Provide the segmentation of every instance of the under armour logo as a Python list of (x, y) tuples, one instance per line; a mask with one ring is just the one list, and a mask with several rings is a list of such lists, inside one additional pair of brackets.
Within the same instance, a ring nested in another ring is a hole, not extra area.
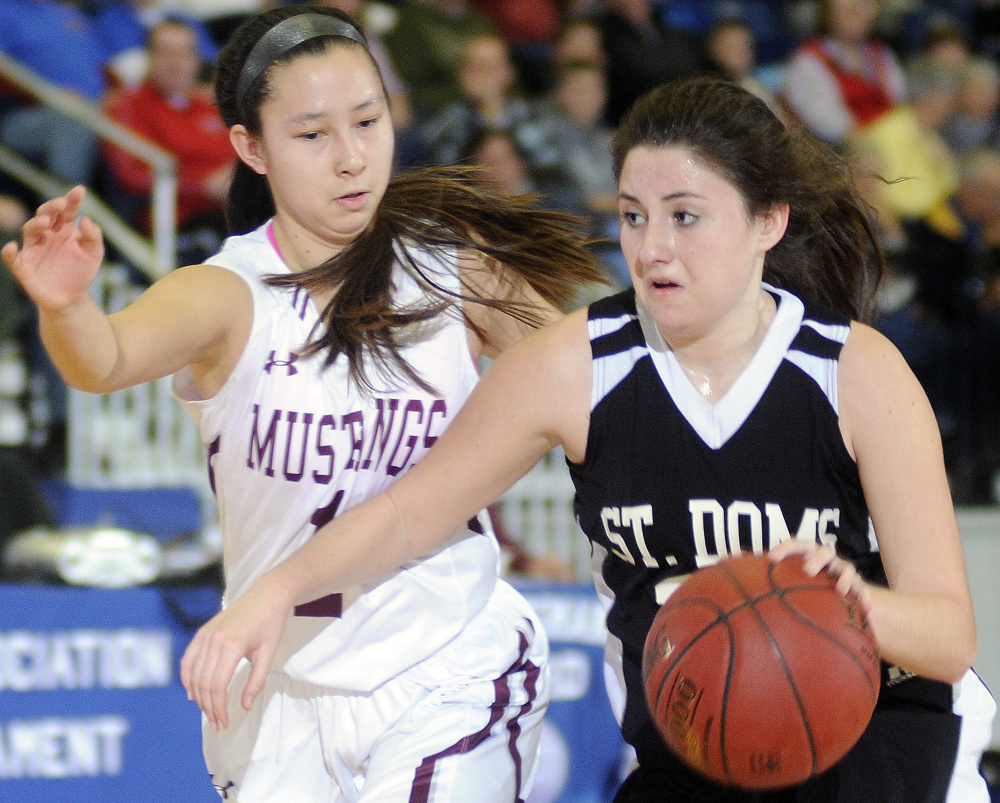
[(272, 367), (283, 367), (287, 369), (287, 375), (290, 376), (297, 374), (297, 368), (293, 365), (297, 360), (299, 355), (294, 352), (288, 352), (288, 358), (284, 360), (280, 360), (276, 358), (276, 351), (272, 350), (269, 354), (268, 362), (264, 366), (264, 371), (270, 374)]

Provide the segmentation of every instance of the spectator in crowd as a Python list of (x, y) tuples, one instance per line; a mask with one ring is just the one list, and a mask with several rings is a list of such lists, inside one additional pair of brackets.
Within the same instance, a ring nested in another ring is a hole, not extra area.
[(559, 173), (573, 189), (574, 195), (580, 199), (581, 213), (589, 219), (594, 236), (606, 242), (596, 247), (602, 262), (619, 285), (628, 284), (628, 270), (618, 246), (618, 190), (610, 148), (612, 132), (605, 122), (605, 111), (608, 98), (606, 72), (601, 64), (588, 61), (569, 61), (560, 65), (552, 92), (540, 104), (541, 120), (548, 140), (557, 143)]
[(969, 288), (977, 297), (977, 329), (974, 378), (980, 384), (972, 390), (981, 396), (977, 406), (978, 420), (974, 420), (969, 439), (973, 446), (980, 446), (974, 456), (978, 463), (981, 480), (986, 486), (981, 500), (994, 504), (1000, 503), (995, 480), (1000, 470), (1000, 353), (1000, 153), (994, 147), (969, 151), (962, 159), (963, 184), (957, 201), (969, 221), (968, 225), (979, 230), (972, 243), (980, 252), (977, 275)]
[(773, 92), (756, 75), (757, 59), (754, 35), (752, 29), (741, 17), (735, 15), (722, 17), (712, 25), (705, 35), (705, 51), (709, 67), (723, 76), (731, 79), (766, 102), (773, 112), (782, 119), (786, 118), (783, 107)]
[(879, 174), (889, 182), (882, 185), (887, 210), (903, 222), (940, 214), (958, 185), (958, 168), (954, 155), (942, 137), (942, 128), (955, 109), (958, 87), (958, 74), (953, 69), (922, 58), (913, 64), (908, 73), (909, 98), (865, 125), (855, 127), (848, 138), (846, 147), (850, 151), (875, 153)]
[(580, 215), (583, 209), (583, 201), (572, 184), (566, 181), (564, 176), (556, 170), (532, 170), (512, 133), (505, 130), (486, 127), (473, 131), (458, 159), (461, 164), (478, 168), (479, 180), (504, 193), (536, 195), (544, 208)]
[(526, 90), (533, 94), (540, 94), (550, 89), (553, 78), (551, 71), (553, 44), (561, 23), (561, 11), (559, 0), (472, 0), (472, 6), (491, 20), (510, 46), (512, 59), (524, 81)]
[(463, 97), (458, 82), (458, 71), (467, 43), (471, 38), (482, 35), (498, 35), (498, 31), (490, 19), (471, 7), (467, 0), (409, 0), (400, 7), (396, 23), (383, 37), (397, 71), (409, 89), (414, 112), (418, 119), (438, 112)]
[(149, 33), (154, 26), (168, 19), (184, 20), (196, 34), (198, 52), (204, 65), (211, 65), (217, 57), (219, 48), (206, 24), (192, 16), (183, 14), (164, 4), (163, 0), (112, 0), (94, 13), (95, 28), (109, 56), (108, 70), (112, 80), (127, 86), (133, 87), (144, 81), (148, 68), (147, 44)]
[(606, 67), (607, 55), (604, 49), (601, 30), (594, 17), (567, 17), (556, 36), (553, 48), (553, 67), (557, 70), (563, 65), (570, 62), (589, 62)]
[[(107, 53), (89, 17), (77, 6), (57, 0), (0, 0), (0, 50), (54, 85), (93, 103), (100, 102), (106, 90), (105, 67)], [(84, 126), (49, 107), (38, 104), (15, 93), (9, 92), (0, 97), (0, 142), (37, 163), (58, 179), (71, 184), (90, 182), (96, 176), (99, 159), (99, 148), (96, 136)]]
[(841, 146), (855, 129), (870, 123), (905, 99), (905, 75), (897, 57), (886, 43), (875, 37), (873, 33), (878, 7), (876, 0), (820, 0), (818, 31), (798, 47), (787, 62), (779, 95), (793, 116), (815, 135), (834, 146)]
[[(477, 169), (477, 180), (500, 192), (516, 195), (531, 195), (537, 197), (540, 207), (586, 217), (585, 200), (579, 187), (561, 171), (555, 170), (532, 172), (511, 133), (503, 130), (484, 128), (474, 133), (461, 156), (460, 163)], [(534, 558), (528, 553), (519, 556), (518, 547), (512, 547), (511, 552), (515, 567), (520, 571), (541, 572), (554, 569), (555, 563), (544, 556), (536, 556), (541, 562), (536, 567)], [(606, 294), (608, 288), (603, 284), (590, 283), (581, 287), (572, 307), (580, 306), (596, 295)], [(598, 256), (607, 271), (606, 247), (593, 243), (590, 251)], [(512, 539), (501, 535), (501, 545), (510, 548)]]
[(918, 289), (918, 278), (910, 261), (907, 236), (902, 221), (887, 205), (884, 180), (881, 176), (882, 165), (877, 152), (852, 149), (851, 162), (855, 172), (855, 183), (870, 208), (877, 235), (885, 257), (885, 269), (874, 298), (873, 325), (892, 342), (901, 353), (926, 393), (935, 415), (945, 446), (945, 457), (950, 466), (957, 422), (953, 383), (949, 373), (954, 354), (954, 339), (952, 330), (924, 304)]
[(610, 214), (617, 221), (617, 186), (610, 149), (612, 132), (603, 119), (608, 100), (607, 78), (604, 68), (599, 64), (587, 61), (572, 61), (561, 65), (554, 88), (541, 105), (542, 120), (549, 132), (546, 138), (558, 143), (558, 161), (566, 175), (579, 186), (589, 211), (602, 217)]
[(461, 163), (477, 168), (477, 180), (489, 186), (494, 190), (510, 194), (539, 194), (540, 190), (533, 181), (522, 157), (509, 133), (501, 130), (484, 128), (472, 133), (460, 157)]
[(965, 154), (960, 161), (960, 182), (948, 205), (949, 215), (938, 215), (907, 224), (908, 249), (907, 264), (917, 278), (919, 298), (925, 313), (944, 323), (950, 333), (952, 348), (949, 359), (938, 366), (951, 393), (950, 403), (957, 414), (960, 439), (951, 460), (954, 496), (961, 503), (982, 503), (992, 500), (990, 481), (998, 466), (998, 418), (1000, 414), (1000, 375), (996, 356), (1000, 347), (1000, 154), (991, 149), (978, 149)]
[(604, 0), (603, 11), (596, 17), (602, 36), (603, 47), (608, 58), (609, 98), (607, 115), (608, 123), (613, 127), (617, 125), (622, 115), (645, 92), (667, 81), (694, 75), (705, 70), (707, 66), (699, 40), (688, 31), (665, 25), (658, 14), (653, 0)]
[[(227, 128), (220, 115), (210, 88), (198, 81), (202, 62), (199, 55), (196, 30), (188, 23), (178, 20), (167, 20), (156, 25), (149, 31), (148, 48), (149, 69), (145, 81), (136, 88), (120, 88), (111, 94), (106, 105), (108, 115), (143, 137), (173, 154), (178, 159), (177, 219), (179, 264), (195, 264), (216, 251), (226, 233), (223, 209), (236, 159)], [(112, 174), (126, 193), (139, 202), (139, 222), (148, 229), (149, 197), (154, 177), (151, 167), (125, 150), (107, 142), (105, 150)]]
[(953, 286), (939, 270), (928, 271), (912, 253), (910, 230), (954, 228), (953, 200), (960, 183), (958, 162), (941, 135), (941, 127), (954, 110), (958, 79), (955, 69), (924, 56), (912, 64), (907, 78), (911, 97), (866, 126), (856, 129), (846, 147), (863, 178), (862, 187), (876, 212), (883, 244), (889, 256), (889, 270), (878, 295), (879, 328), (897, 345), (927, 393), (943, 436), (950, 447), (958, 421), (959, 399), (955, 396), (954, 351), (960, 342), (964, 302), (960, 286)]
[(441, 165), (458, 164), (476, 132), (486, 129), (508, 132), (526, 161), (530, 172), (554, 168), (559, 153), (555, 143), (546, 138), (536, 106), (520, 91), (517, 72), (510, 58), (508, 44), (497, 33), (472, 36), (465, 44), (457, 75), (461, 96), (427, 121), (421, 128), (421, 162)]
[(955, 69), (961, 68), (972, 54), (971, 46), (963, 28), (949, 16), (941, 16), (929, 20), (924, 27), (923, 38), (919, 53), (923, 57)]
[(976, 55), (969, 57), (962, 67), (955, 112), (945, 124), (942, 133), (953, 152), (959, 156), (971, 150), (983, 147), (1000, 148), (1000, 67), (990, 58)]

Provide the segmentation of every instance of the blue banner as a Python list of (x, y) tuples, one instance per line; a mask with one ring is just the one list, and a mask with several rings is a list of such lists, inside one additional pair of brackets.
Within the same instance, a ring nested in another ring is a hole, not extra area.
[[(0, 803), (67, 803), (139, 800), (196, 803), (218, 801), (205, 769), (200, 746), (200, 712), (188, 699), (178, 678), (178, 660), (194, 631), (172, 612), (174, 605), (160, 588), (141, 588), (111, 591), (62, 587), (0, 585)], [(208, 598), (207, 603), (217, 605), (218, 591), (192, 591)]]
[[(144, 587), (119, 590), (0, 584), (0, 803), (118, 803), (125, 801), (208, 803), (220, 800), (209, 780), (201, 754), (200, 714), (179, 683), (178, 662), (196, 627), (218, 608), (217, 589)], [(545, 720), (539, 770), (529, 803), (608, 803), (617, 787), (626, 753), (607, 699), (603, 676), (603, 611), (591, 586), (518, 586), (540, 614), (550, 638), (553, 700)]]

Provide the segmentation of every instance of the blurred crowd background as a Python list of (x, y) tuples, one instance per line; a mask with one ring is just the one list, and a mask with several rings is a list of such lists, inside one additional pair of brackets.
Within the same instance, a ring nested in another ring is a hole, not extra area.
[[(617, 245), (616, 183), (607, 144), (621, 115), (638, 96), (664, 81), (706, 72), (729, 76), (760, 96), (790, 125), (803, 126), (847, 155), (858, 167), (891, 268), (877, 296), (875, 324), (900, 348), (926, 389), (940, 425), (955, 501), (966, 506), (1000, 504), (1000, 0), (344, 0), (324, 0), (359, 19), (386, 80), (397, 136), (397, 170), (438, 163), (479, 165), (481, 179), (540, 196), (543, 203), (585, 218), (609, 276), (608, 293), (630, 281)], [(212, 64), (236, 25), (263, 6), (256, 0), (0, 0), (0, 52), (173, 154), (178, 159), (176, 264), (196, 263), (217, 249), (226, 233), (222, 210), (234, 158), (211, 92)], [(66, 393), (39, 346), (32, 311), (5, 270), (0, 273), (0, 537), (53, 518), (32, 480), (60, 476), (65, 467)], [(139, 232), (149, 232), (153, 171), (146, 163), (8, 84), (0, 71), (0, 143), (68, 185), (85, 183)], [(11, 240), (39, 197), (0, 169), (0, 241)]]

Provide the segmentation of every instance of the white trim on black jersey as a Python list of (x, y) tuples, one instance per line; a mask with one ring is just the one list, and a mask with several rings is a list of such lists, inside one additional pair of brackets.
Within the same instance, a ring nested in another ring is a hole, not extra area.
[(595, 359), (591, 404), (592, 410), (627, 376), (638, 361), (648, 354), (661, 379), (681, 413), (709, 448), (719, 449), (738, 431), (760, 400), (781, 363), (786, 358), (815, 380), (828, 399), (834, 411), (838, 411), (837, 360), (789, 347), (805, 325), (822, 338), (842, 345), (850, 332), (849, 325), (837, 325), (804, 318), (804, 307), (800, 299), (785, 291), (764, 283), (763, 288), (774, 295), (778, 304), (775, 316), (758, 350), (725, 396), (714, 404), (706, 400), (691, 383), (648, 312), (636, 298), (637, 316), (628, 315), (591, 319), (587, 324), (591, 340), (615, 333), (638, 319), (646, 343)]

